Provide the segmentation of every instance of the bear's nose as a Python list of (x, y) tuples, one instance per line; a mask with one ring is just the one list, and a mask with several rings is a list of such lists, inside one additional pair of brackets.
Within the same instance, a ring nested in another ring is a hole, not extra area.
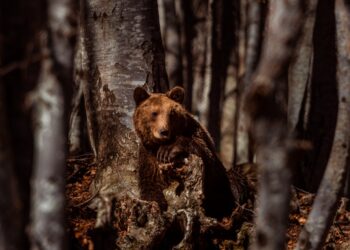
[(165, 129), (163, 129), (159, 131), (159, 134), (163, 137), (168, 137), (169, 135), (169, 130)]

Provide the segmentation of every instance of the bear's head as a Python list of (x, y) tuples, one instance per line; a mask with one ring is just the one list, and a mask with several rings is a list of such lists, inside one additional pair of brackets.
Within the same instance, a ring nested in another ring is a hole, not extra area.
[(180, 87), (175, 87), (166, 93), (148, 93), (143, 87), (137, 87), (134, 91), (134, 99), (136, 106), (135, 111), (133, 116), (135, 129), (144, 146), (149, 147), (154, 147), (172, 142), (176, 137), (176, 136), (181, 134), (186, 125), (186, 116), (187, 112), (182, 105), (184, 98), (184, 89)]

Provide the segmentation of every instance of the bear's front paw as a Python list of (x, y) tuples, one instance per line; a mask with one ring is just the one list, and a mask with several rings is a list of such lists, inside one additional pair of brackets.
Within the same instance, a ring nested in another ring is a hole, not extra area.
[(180, 160), (184, 158), (188, 155), (185, 150), (181, 145), (176, 144), (174, 145), (164, 145), (160, 146), (157, 152), (157, 158), (159, 162), (166, 163), (174, 162)]

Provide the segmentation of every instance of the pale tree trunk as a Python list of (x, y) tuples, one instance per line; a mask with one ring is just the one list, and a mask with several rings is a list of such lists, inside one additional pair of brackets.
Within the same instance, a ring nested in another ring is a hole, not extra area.
[(298, 43), (298, 47), (296, 51), (296, 54), (290, 66), (288, 74), (288, 127), (291, 132), (295, 132), (298, 123), (301, 119), (303, 123), (302, 125), (305, 129), (307, 124), (303, 124), (307, 121), (310, 107), (310, 88), (312, 72), (313, 56), (313, 37), (317, 4), (318, 0), (313, 0), (307, 2), (305, 23), (301, 37)]
[(34, 101), (34, 118), (35, 122), (34, 133), (35, 144), (34, 155), (34, 170), (32, 180), (31, 228), (30, 232), (32, 245), (32, 249), (64, 249), (64, 237), (65, 233), (64, 222), (64, 181), (65, 159), (65, 142), (64, 125), (63, 121), (64, 117), (63, 93), (59, 83), (53, 71), (53, 64), (52, 59), (47, 58), (42, 63), (42, 67), (36, 94)]
[[(265, 4), (257, 0), (252, 0), (247, 2), (247, 6), (242, 3), (241, 11), (245, 11), (241, 13), (242, 19), (241, 28), (246, 32), (244, 37), (239, 37), (239, 41), (245, 45), (241, 50), (239, 60), (243, 61), (242, 56), (245, 56), (244, 62), (240, 62), (239, 70), (243, 71), (243, 76), (238, 78), (236, 104), (237, 102), (237, 109), (235, 117), (235, 123), (233, 157), (233, 166), (253, 161), (252, 142), (248, 130), (248, 119), (243, 111), (242, 97), (245, 90), (251, 84), (252, 76), (256, 68), (260, 55), (262, 40), (262, 36), (264, 25), (264, 21), (263, 17)], [(248, 16), (243, 15), (246, 11)], [(247, 9), (243, 8), (247, 7)]]
[(74, 10), (73, 1), (50, 0), (47, 2), (48, 32), (42, 32), (41, 39), (42, 54), (44, 58), (42, 62), (39, 81), (36, 92), (31, 96), (34, 107), (34, 120), (35, 124), (34, 133), (35, 148), (34, 149), (34, 167), (32, 179), (31, 222), (30, 232), (32, 249), (62, 249), (66, 248), (65, 235), (64, 206), (65, 206), (64, 189), (65, 182), (66, 136), (66, 125), (68, 105), (64, 98), (64, 88), (66, 93), (69, 86), (72, 86), (72, 78), (74, 39), (75, 30), (73, 26), (74, 22)]
[(260, 176), (258, 191), (258, 201), (256, 223), (256, 240), (252, 249), (283, 249), (285, 245), (289, 206), (290, 188), (292, 173), (294, 146), (287, 129), (286, 86), (287, 71), (303, 24), (303, 0), (297, 0), (282, 1), (277, 0), (270, 1), (267, 31), (260, 62), (251, 84), (247, 90), (245, 103), (252, 126), (251, 130), (257, 146), (256, 153)]
[(324, 176), (322, 180), (310, 214), (299, 239), (297, 249), (321, 249), (329, 228), (332, 223), (336, 210), (337, 203), (339, 200), (344, 183), (349, 152), (350, 134), (349, 135), (350, 119), (350, 107), (349, 103), (350, 93), (350, 53), (349, 49), (350, 33), (350, 7), (348, 2), (343, 0), (337, 0), (335, 3), (336, 29), (337, 66), (338, 110), (336, 128), (331, 153)]
[(208, 127), (209, 111), (209, 97), (211, 77), (212, 49), (211, 42), (212, 42), (213, 20), (212, 22), (213, 16), (213, 10), (212, 6), (213, 4), (213, 0), (208, 0), (207, 13), (206, 17), (205, 30), (206, 30), (205, 45), (203, 63), (204, 68), (203, 69), (203, 78), (199, 78), (203, 81), (196, 84), (198, 89), (194, 89), (195, 92), (199, 90), (200, 95), (199, 97), (197, 93), (197, 98), (193, 101), (197, 100), (197, 111), (199, 119), (204, 126), (204, 127)]
[(13, 154), (11, 150), (11, 145), (9, 139), (9, 135), (7, 115), (5, 104), (5, 97), (2, 83), (0, 82), (0, 188), (1, 192), (0, 203), (0, 249), (4, 249), (13, 250), (20, 249), (20, 239), (21, 235), (20, 231), (21, 215), (20, 216), (21, 208), (21, 204), (17, 186), (17, 181), (13, 169), (13, 164), (12, 160)]
[[(139, 199), (140, 193), (138, 182), (138, 146), (136, 134), (133, 129), (132, 116), (134, 109), (133, 92), (136, 86), (144, 85), (150, 91), (163, 92), (168, 89), (168, 85), (158, 19), (157, 4), (156, 0), (136, 1), (104, 1), (88, 0), (82, 2), (81, 7), (82, 43), (84, 48), (82, 52), (82, 75), (86, 82), (83, 88), (89, 130), (95, 132), (91, 135), (96, 149), (98, 164), (98, 173), (91, 187), (91, 195), (95, 198), (93, 202), (97, 210), (96, 228), (111, 225), (113, 199), (117, 202), (116, 206), (124, 209), (121, 216), (127, 216)], [(118, 247), (133, 246), (142, 243), (143, 237), (137, 238), (128, 245), (128, 236), (124, 234), (118, 238)], [(152, 218), (151, 205), (145, 202), (142, 206)], [(147, 237), (151, 238), (155, 236), (148, 231)], [(128, 223), (133, 224), (132, 218)], [(102, 237), (108, 237), (107, 233)]]
[(212, 27), (211, 17), (212, 19), (211, 6), (210, 1), (202, 1), (194, 1), (194, 12), (197, 20), (195, 24), (196, 36), (193, 40), (193, 44), (197, 44), (192, 48), (194, 61), (193, 64), (194, 76), (193, 91), (192, 110), (194, 114), (198, 116), (198, 118), (204, 126), (207, 126), (208, 118), (208, 96), (210, 85), (210, 78), (211, 72), (210, 68), (211, 56), (211, 31)]

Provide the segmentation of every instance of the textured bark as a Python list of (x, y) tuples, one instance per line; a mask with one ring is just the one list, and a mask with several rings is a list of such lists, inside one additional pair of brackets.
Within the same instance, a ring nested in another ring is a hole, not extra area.
[(350, 107), (349, 103), (350, 93), (350, 52), (349, 48), (350, 34), (350, 7), (348, 2), (343, 0), (337, 0), (335, 3), (336, 29), (337, 63), (337, 77), (338, 99), (338, 110), (336, 128), (331, 153), (324, 176), (322, 180), (310, 214), (299, 239), (297, 249), (321, 249), (329, 228), (332, 223), (336, 210), (337, 202), (339, 201), (343, 185), (345, 180), (346, 170), (349, 152), (350, 135), (349, 131), (350, 121)]
[[(7, 115), (4, 98), (4, 89), (2, 84), (0, 81), (0, 187), (1, 193), (0, 202), (0, 249), (7, 249), (12, 250), (21, 249), (19, 244), (21, 235), (20, 232), (21, 217), (20, 212), (21, 205), (16, 178), (14, 174), (12, 156), (11, 145), (9, 139), (9, 135)], [(1, 43), (0, 48), (1, 50)]]
[[(69, 149), (69, 153), (70, 155), (74, 155), (79, 154), (79, 153), (84, 151), (84, 132), (83, 134), (84, 129), (83, 124), (84, 121), (82, 105), (83, 103), (83, 87), (80, 81), (76, 77), (75, 81), (78, 85), (74, 91), (73, 101), (71, 115), (70, 113), (69, 130), (68, 139)], [(77, 75), (77, 73), (74, 74)]]
[[(128, 217), (127, 211), (133, 210), (141, 202), (143, 211), (159, 215), (159, 212), (152, 210), (155, 205), (146, 202), (138, 201), (140, 196), (138, 182), (137, 154), (138, 150), (137, 138), (132, 126), (132, 115), (134, 108), (133, 91), (136, 86), (144, 85), (148, 90), (160, 92), (165, 91), (168, 87), (167, 76), (165, 71), (164, 54), (162, 46), (158, 19), (157, 4), (156, 0), (136, 1), (104, 1), (88, 0), (82, 2), (82, 9), (81, 18), (82, 32), (81, 41), (84, 46), (82, 57), (82, 75), (86, 81), (84, 88), (84, 96), (89, 130), (93, 131), (92, 138), (95, 145), (98, 163), (98, 170), (97, 175), (91, 187), (91, 194), (94, 198), (92, 202), (97, 211), (96, 227), (102, 227), (110, 225), (112, 217), (112, 206), (115, 200), (118, 208), (124, 201), (128, 200), (125, 210), (121, 212), (120, 218)], [(118, 239), (118, 245), (122, 248), (128, 239), (128, 235), (122, 234)], [(147, 228), (140, 228), (140, 234), (148, 232), (151, 238), (158, 234), (155, 230), (151, 233)], [(144, 238), (131, 239), (131, 245), (142, 244)], [(107, 239), (107, 234), (102, 235), (103, 239)], [(98, 247), (103, 248), (100, 244)]]
[(72, 102), (72, 106), (70, 114), (68, 139), (69, 149), (70, 156), (71, 155), (82, 153), (91, 150), (96, 157), (96, 150), (92, 128), (91, 124), (88, 122), (92, 120), (86, 118), (91, 116), (91, 111), (86, 108), (86, 98), (84, 98), (84, 93), (88, 93), (89, 89), (87, 84), (87, 75), (83, 72), (87, 72), (86, 67), (88, 67), (82, 63), (87, 60), (86, 59), (87, 54), (83, 37), (83, 28), (78, 20), (78, 31), (74, 60), (74, 84)]
[(272, 0), (270, 4), (266, 39), (264, 42), (262, 56), (256, 73), (248, 90), (245, 102), (252, 126), (251, 130), (257, 146), (257, 159), (260, 175), (260, 182), (258, 190), (258, 202), (256, 222), (256, 241), (252, 249), (283, 249), (285, 244), (285, 231), (287, 226), (291, 179), (292, 175), (293, 153), (292, 141), (288, 133), (286, 121), (287, 117), (286, 108), (286, 84), (287, 70), (301, 30), (303, 21), (303, 0), (292, 0), (286, 1)]

